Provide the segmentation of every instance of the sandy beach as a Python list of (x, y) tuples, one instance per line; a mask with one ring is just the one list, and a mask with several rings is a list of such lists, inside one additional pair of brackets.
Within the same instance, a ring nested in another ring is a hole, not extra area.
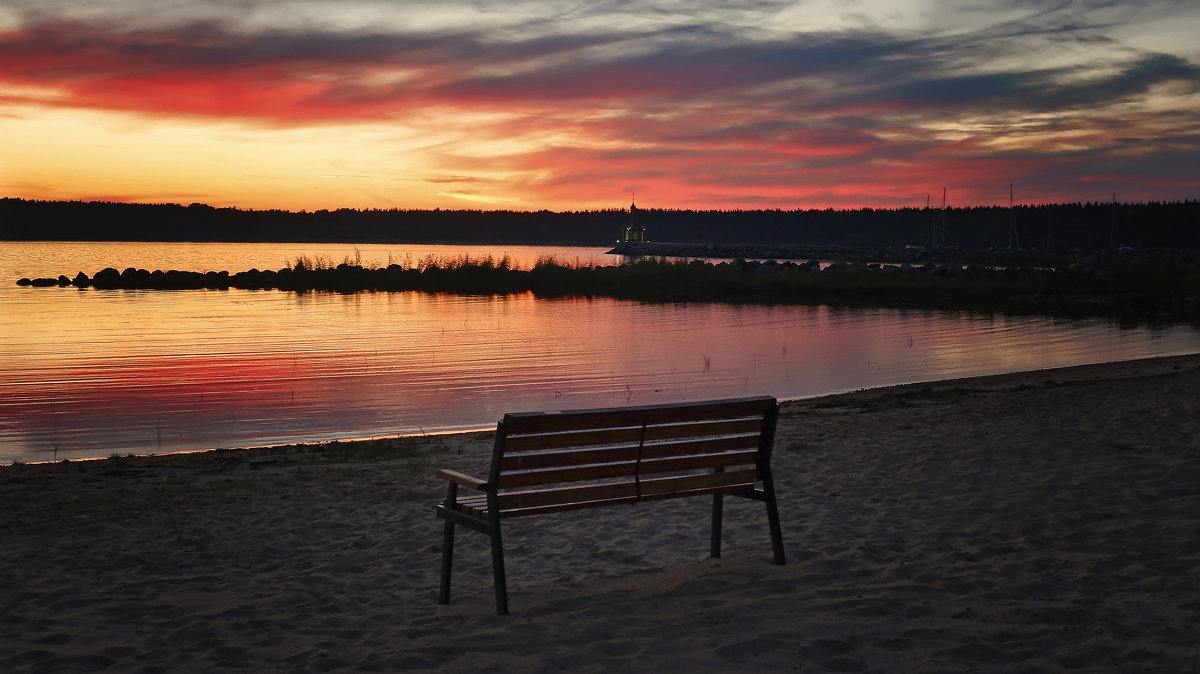
[(442, 466), (482, 476), (491, 450), (491, 433), (0, 467), (1, 671), (623, 671), (1056, 672), (1200, 671), (1200, 354), (878, 389), (787, 403), (782, 413), (774, 462), (788, 565), (773, 566), (763, 507), (734, 499), (726, 504), (724, 558), (707, 559), (709, 500), (691, 499), (512, 520), (505, 533), (512, 616), (495, 616), (489, 557), (485, 538), (463, 531), (458, 538), (452, 604), (437, 605), (441, 521), (433, 515), (444, 486), (431, 475)]

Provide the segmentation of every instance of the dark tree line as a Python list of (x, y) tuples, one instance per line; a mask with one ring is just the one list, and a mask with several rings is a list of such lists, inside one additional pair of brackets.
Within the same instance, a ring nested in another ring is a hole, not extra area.
[[(1005, 248), (1014, 243), (1025, 249), (1060, 250), (1120, 247), (1200, 249), (1200, 200), (1176, 202), (1122, 203), (1073, 203), (1008, 207), (995, 206), (940, 209), (706, 210), (638, 209), (638, 222), (647, 228), (647, 240), (660, 242), (786, 244), (808, 246), (953, 246), (972, 249)], [(68, 240), (401, 243), (490, 243), (604, 246), (615, 242), (630, 216), (622, 209), (552, 212), (548, 211), (416, 210), (397, 209), (292, 211), (216, 208), (203, 204), (133, 204), (108, 202), (46, 201), (0, 198), (0, 240)]]

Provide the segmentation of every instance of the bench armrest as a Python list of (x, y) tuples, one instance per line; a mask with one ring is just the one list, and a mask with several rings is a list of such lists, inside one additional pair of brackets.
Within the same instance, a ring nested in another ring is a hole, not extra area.
[(436, 477), (446, 480), (467, 488), (483, 491), (488, 488), (488, 483), (484, 481), (453, 470), (445, 469), (439, 469), (435, 474)]

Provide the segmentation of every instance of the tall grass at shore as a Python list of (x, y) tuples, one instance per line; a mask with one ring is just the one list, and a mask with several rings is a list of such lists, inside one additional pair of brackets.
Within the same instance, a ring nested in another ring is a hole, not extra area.
[(395, 257), (389, 253), (387, 265), (383, 265), (374, 261), (363, 263), (360, 251), (356, 247), (354, 257), (346, 256), (341, 263), (336, 263), (329, 257), (318, 255), (313, 256), (299, 255), (292, 262), (285, 266), (286, 271), (316, 271), (335, 270), (341, 268), (359, 268), (371, 271), (396, 267), (423, 272), (427, 270), (494, 269), (520, 269), (513, 262), (510, 256), (505, 254), (498, 258), (490, 254), (483, 256), (472, 256), (468, 254), (452, 255), (441, 255), (429, 254), (414, 263), (412, 256), (407, 254), (403, 263), (396, 261)]
[(372, 261), (364, 265), (356, 248), (354, 259), (347, 258), (338, 265), (328, 258), (300, 256), (291, 264), (278, 272), (268, 272), (273, 278), (263, 279), (264, 285), (297, 291), (320, 290), (351, 292), (366, 290), (419, 290), (481, 294), (517, 292), (523, 290), (519, 275), (529, 273), (517, 268), (510, 256), (428, 255), (416, 261), (407, 256), (401, 263), (390, 255), (386, 267)]
[(1063, 307), (1104, 313), (1138, 312), (1196, 318), (1200, 315), (1200, 264), (1192, 261), (1123, 259), (1117, 255), (1076, 261), (1030, 257), (1004, 265), (929, 263), (919, 265), (840, 262), (829, 264), (737, 260), (717, 263), (679, 258), (640, 258), (605, 267), (579, 260), (565, 261), (552, 256), (539, 257), (531, 269), (522, 269), (508, 256), (429, 256), (397, 262), (390, 254), (386, 265), (363, 262), (357, 250), (337, 265), (327, 257), (302, 255), (278, 272), (253, 270), (236, 273), (155, 272), (111, 269), (66, 284), (104, 288), (221, 288), (278, 289), (299, 292), (421, 291), (472, 294), (501, 294), (531, 292), (540, 297), (601, 296), (651, 301), (718, 301), (748, 303), (838, 303), (868, 305), (1015, 308), (1035, 311)]

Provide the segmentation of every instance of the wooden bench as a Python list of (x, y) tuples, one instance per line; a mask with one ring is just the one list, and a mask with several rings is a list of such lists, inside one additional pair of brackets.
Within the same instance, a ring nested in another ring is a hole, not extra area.
[[(445, 501), (436, 507), (437, 515), (445, 520), (439, 603), (448, 604), (456, 523), (490, 536), (497, 610), (500, 615), (508, 611), (500, 522), (508, 518), (645, 501), (707, 495), (712, 495), (711, 557), (720, 557), (723, 495), (733, 495), (765, 502), (775, 563), (786, 563), (770, 465), (779, 406), (775, 398), (766, 396), (687, 403), (586, 410), (506, 414), (498, 423), (489, 476), (485, 481), (451, 470), (439, 470), (437, 476), (448, 481)], [(459, 496), (459, 486), (476, 492)]]

